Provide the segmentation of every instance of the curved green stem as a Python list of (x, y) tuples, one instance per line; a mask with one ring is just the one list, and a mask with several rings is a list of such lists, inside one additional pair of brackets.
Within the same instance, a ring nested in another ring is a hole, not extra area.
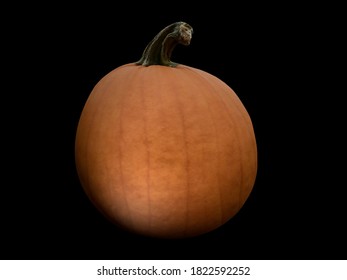
[(171, 56), (173, 50), (177, 44), (189, 45), (191, 40), (193, 31), (192, 27), (188, 24), (184, 22), (176, 22), (166, 27), (158, 33), (146, 47), (140, 60), (135, 64), (144, 66), (157, 65), (161, 65), (165, 66), (174, 67), (178, 65), (178, 64), (170, 60)]

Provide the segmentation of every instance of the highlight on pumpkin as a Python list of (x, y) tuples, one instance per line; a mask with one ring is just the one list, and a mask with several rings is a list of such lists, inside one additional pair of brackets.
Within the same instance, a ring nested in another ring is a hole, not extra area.
[(177, 22), (163, 29), (146, 47), (139, 62), (122, 65), (106, 75), (96, 84), (89, 96), (81, 113), (76, 133), (75, 146), (76, 169), (82, 186), (90, 200), (105, 218), (115, 225), (127, 231), (142, 235), (160, 238), (184, 238), (197, 236), (217, 229), (235, 216), (246, 202), (255, 184), (257, 169), (257, 151), (256, 140), (251, 119), (246, 109), (237, 95), (226, 83), (208, 72), (189, 66), (171, 62), (170, 57), (175, 45), (190, 42), (193, 30), (189, 24)]

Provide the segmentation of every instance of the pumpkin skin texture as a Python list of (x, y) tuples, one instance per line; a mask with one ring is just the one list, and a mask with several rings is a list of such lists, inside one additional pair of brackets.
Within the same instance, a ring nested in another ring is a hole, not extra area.
[(82, 111), (76, 132), (75, 153), (76, 165), (81, 184), (93, 204), (113, 223), (129, 231), (143, 235), (162, 238), (181, 238), (197, 236), (211, 231), (223, 225), (239, 211), (249, 196), (255, 183), (257, 168), (257, 151), (255, 137), (251, 119), (241, 101), (232, 89), (218, 78), (202, 70), (180, 64), (174, 67), (159, 65), (146, 66), (129, 63), (113, 70), (100, 80), (93, 89)]

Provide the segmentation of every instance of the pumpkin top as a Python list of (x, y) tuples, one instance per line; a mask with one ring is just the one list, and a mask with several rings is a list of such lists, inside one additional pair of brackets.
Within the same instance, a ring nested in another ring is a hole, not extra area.
[(170, 60), (172, 52), (174, 48), (177, 44), (189, 45), (192, 37), (193, 29), (190, 25), (182, 21), (171, 24), (160, 31), (150, 42), (145, 49), (140, 60), (136, 62), (136, 65), (148, 66), (153, 65), (160, 65), (172, 67), (175, 67), (179, 64), (174, 62)]

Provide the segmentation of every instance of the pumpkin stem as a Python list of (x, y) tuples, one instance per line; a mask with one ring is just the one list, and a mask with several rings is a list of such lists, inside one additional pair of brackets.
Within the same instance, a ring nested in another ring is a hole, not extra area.
[(161, 65), (166, 66), (175, 67), (179, 64), (174, 62), (170, 60), (172, 52), (174, 48), (177, 44), (189, 45), (191, 40), (193, 31), (192, 27), (188, 24), (181, 21), (172, 24), (166, 27), (158, 33), (146, 47), (140, 60), (135, 63), (138, 65), (148, 66), (153, 65)]

